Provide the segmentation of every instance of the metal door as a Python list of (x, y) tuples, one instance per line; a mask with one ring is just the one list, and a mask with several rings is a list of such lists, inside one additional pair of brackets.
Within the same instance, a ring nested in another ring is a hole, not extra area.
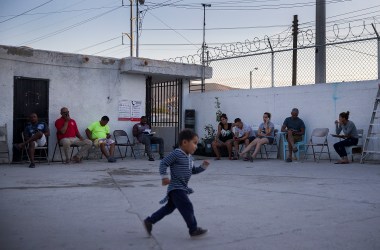
[(151, 124), (152, 127), (170, 128), (172, 135), (169, 141), (164, 143), (170, 145), (175, 146), (177, 143), (177, 139), (179, 131), (182, 126), (181, 122), (182, 112), (182, 79), (178, 79), (171, 81), (167, 81), (153, 82), (152, 77), (148, 77), (146, 81), (146, 113), (148, 120)]
[[(22, 141), (21, 134), (25, 127), (28, 121), (28, 116), (32, 113), (36, 113), (39, 119), (39, 121), (43, 121), (49, 124), (48, 112), (49, 108), (49, 80), (43, 79), (37, 79), (15, 76), (14, 79), (14, 101), (13, 124), (13, 143), (19, 143)], [(16, 151), (13, 151), (13, 161), (20, 161), (20, 153)]]

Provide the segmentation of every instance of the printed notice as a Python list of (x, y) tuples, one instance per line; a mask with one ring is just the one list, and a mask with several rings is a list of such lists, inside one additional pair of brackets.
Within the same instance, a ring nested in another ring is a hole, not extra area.
[(140, 121), (140, 119), (142, 115), (142, 101), (120, 100), (122, 101), (119, 101), (118, 112), (118, 120), (121, 121)]

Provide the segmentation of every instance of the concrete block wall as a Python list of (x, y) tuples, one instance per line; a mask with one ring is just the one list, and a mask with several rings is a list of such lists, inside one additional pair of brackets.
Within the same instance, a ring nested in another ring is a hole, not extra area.
[[(350, 118), (356, 125), (358, 129), (363, 128), (366, 135), (368, 128), (370, 119), (372, 112), (379, 81), (366, 81), (362, 82), (321, 84), (287, 87), (282, 87), (262, 89), (218, 91), (213, 91), (202, 93), (188, 93), (186, 85), (184, 88), (184, 100), (183, 109), (196, 109), (196, 130), (201, 138), (205, 135), (203, 126), (210, 123), (217, 127), (215, 101), (215, 97), (219, 98), (221, 108), (219, 109), (228, 116), (230, 122), (239, 117), (244, 122), (252, 126), (258, 126), (262, 121), (262, 116), (265, 111), (272, 113), (272, 122), (279, 127), (283, 124), (284, 119), (289, 116), (292, 108), (295, 107), (299, 109), (299, 117), (305, 121), (307, 136), (311, 133), (314, 128), (325, 127), (329, 128), (330, 133), (335, 133), (335, 128), (334, 121), (338, 119), (339, 113), (343, 112), (350, 111)], [(332, 146), (338, 139), (329, 136), (329, 145), (333, 158), (339, 158)]]

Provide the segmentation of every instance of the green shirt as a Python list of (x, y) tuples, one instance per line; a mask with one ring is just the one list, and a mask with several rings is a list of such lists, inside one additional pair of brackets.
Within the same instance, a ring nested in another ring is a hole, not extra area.
[(105, 138), (108, 136), (106, 135), (110, 133), (110, 128), (108, 125), (102, 126), (99, 121), (92, 123), (88, 128), (91, 132), (92, 133), (91, 136), (92, 139), (100, 139)]

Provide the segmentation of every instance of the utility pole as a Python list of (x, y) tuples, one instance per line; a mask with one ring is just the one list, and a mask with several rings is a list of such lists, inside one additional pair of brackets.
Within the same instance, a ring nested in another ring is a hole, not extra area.
[(316, 0), (316, 32), (315, 65), (315, 83), (326, 83), (326, 0)]
[(298, 15), (294, 15), (293, 20), (293, 31), (292, 36), (293, 34), (293, 50), (292, 75), (292, 86), (296, 86), (297, 82), (297, 52), (298, 34)]
[(140, 15), (139, 10), (139, 4), (143, 5), (145, 2), (145, 0), (136, 0), (136, 57), (139, 57), (139, 13)]
[(133, 7), (132, 9), (133, 5), (133, 0), (130, 0), (130, 36), (129, 34), (130, 42), (130, 57), (133, 57), (133, 49), (134, 51), (133, 44), (134, 39), (133, 32)]
[(203, 8), (204, 12), (203, 19), (203, 35), (202, 52), (202, 71), (201, 88), (201, 92), (204, 92), (205, 90), (205, 49), (206, 45), (205, 40), (205, 24), (206, 26), (205, 19), (205, 8), (207, 7), (211, 7), (211, 4), (206, 4), (202, 3)]

